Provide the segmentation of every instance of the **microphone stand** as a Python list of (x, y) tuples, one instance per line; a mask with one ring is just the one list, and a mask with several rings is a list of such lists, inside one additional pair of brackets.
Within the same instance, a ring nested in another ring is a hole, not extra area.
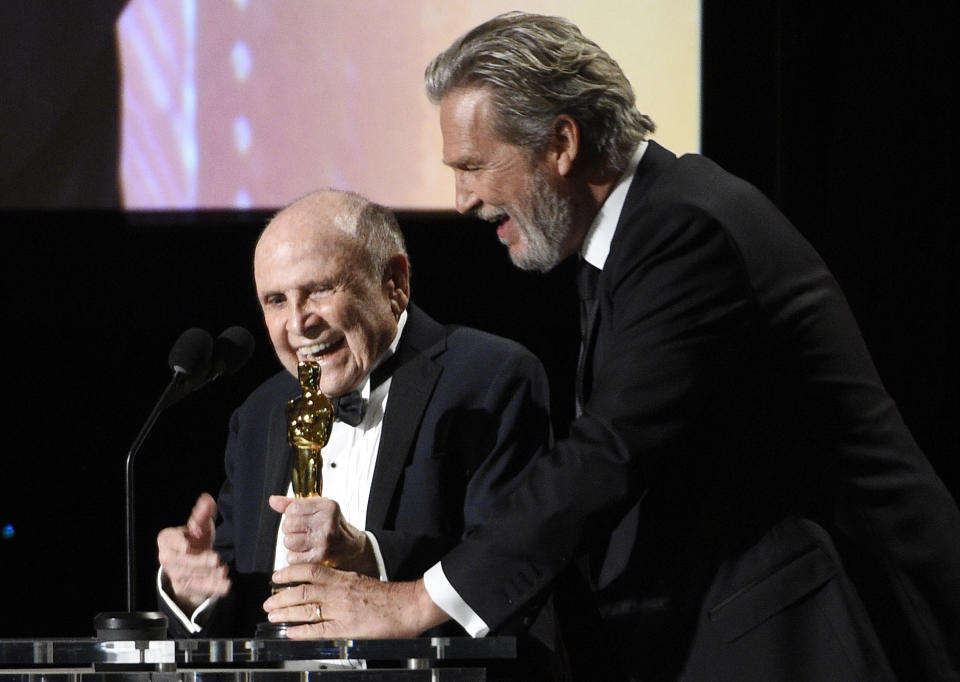
[(167, 616), (159, 611), (135, 611), (136, 603), (135, 478), (134, 459), (162, 411), (195, 390), (223, 376), (233, 373), (249, 359), (253, 351), (253, 338), (247, 330), (241, 327), (231, 327), (224, 331), (215, 342), (205, 330), (193, 328), (183, 333), (172, 348), (168, 362), (174, 374), (144, 423), (128, 452), (125, 464), (125, 504), (126, 612), (102, 612), (94, 618), (98, 638), (105, 641), (165, 639), (168, 621)]
[(136, 611), (135, 475), (134, 462), (136, 456), (162, 411), (192, 390), (186, 382), (187, 374), (177, 366), (174, 375), (150, 413), (130, 448), (125, 461), (125, 540), (126, 576), (126, 612), (101, 612), (94, 618), (98, 639), (110, 641), (125, 640), (165, 639), (168, 622), (166, 615), (158, 611)]
[(125, 468), (126, 557), (126, 590), (127, 597), (126, 606), (128, 612), (134, 612), (136, 603), (135, 568), (136, 561), (135, 546), (135, 482), (134, 462), (135, 457), (162, 411), (176, 400), (178, 396), (174, 396), (171, 400), (171, 396), (182, 385), (179, 380), (182, 375), (178, 370), (155, 405), (130, 448), (126, 459)]

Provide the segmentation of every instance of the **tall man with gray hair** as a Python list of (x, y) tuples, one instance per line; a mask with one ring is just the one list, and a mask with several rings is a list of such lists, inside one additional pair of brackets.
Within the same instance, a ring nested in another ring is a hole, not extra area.
[[(526, 476), (505, 507), (415, 582), (382, 585), (320, 566), (287, 568), (278, 579), (311, 581), (303, 593), (328, 605), (333, 621), (308, 627), (295, 636), (410, 634), (451, 616), (476, 636), (495, 631), (529, 606), (572, 561), (585, 567), (606, 638), (625, 678), (711, 680), (957, 678), (960, 649), (960, 511), (916, 443), (879, 378), (845, 299), (820, 257), (777, 209), (753, 187), (698, 155), (676, 156), (647, 138), (654, 124), (637, 110), (632, 89), (613, 59), (565, 19), (509, 12), (471, 30), (432, 61), (426, 72), (427, 94), (439, 105), (444, 161), (455, 173), (457, 210), (489, 220), (517, 266), (545, 272), (570, 256), (579, 258), (583, 329), (576, 398), (579, 413), (568, 434)], [(267, 600), (271, 617), (293, 619), (307, 606), (290, 592)], [(565, 614), (569, 623), (588, 616), (587, 609)]]

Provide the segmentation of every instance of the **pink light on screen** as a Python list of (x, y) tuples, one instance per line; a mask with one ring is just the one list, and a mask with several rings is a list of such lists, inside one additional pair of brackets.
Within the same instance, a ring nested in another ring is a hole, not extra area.
[(177, 4), (160, 0), (135, 0), (126, 8), (117, 25), (120, 36), (124, 83), (121, 166), (125, 204), (129, 207), (146, 207), (191, 208), (197, 205), (197, 167), (195, 65), (194, 56), (196, 35), (195, 2), (186, 0)]
[(593, 0), (587, 8), (577, 0), (473, 0), (464, 3), (447, 0), (178, 0), (131, 0), (118, 23), (123, 69), (123, 146), (121, 168), (125, 205), (131, 209), (279, 207), (316, 188), (329, 187), (355, 190), (394, 208), (452, 208), (452, 176), (441, 163), (441, 143), (436, 111), (423, 94), (422, 73), (429, 59), (470, 27), (519, 4), (524, 10), (568, 16), (619, 60), (638, 93), (643, 109), (658, 121), (658, 138), (677, 152), (696, 151), (699, 143), (699, 0), (649, 0), (642, 5), (643, 21), (624, 21), (624, 12), (640, 13), (616, 0)]

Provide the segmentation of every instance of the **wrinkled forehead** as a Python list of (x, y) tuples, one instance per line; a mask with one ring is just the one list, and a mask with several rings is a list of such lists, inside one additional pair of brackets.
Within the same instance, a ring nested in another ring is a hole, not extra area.
[(346, 253), (362, 249), (362, 245), (358, 240), (355, 220), (341, 211), (310, 209), (297, 204), (282, 211), (270, 221), (257, 243), (255, 254), (259, 255), (280, 249), (300, 249), (306, 251), (342, 251)]
[(258, 287), (263, 286), (267, 280), (286, 279), (286, 275), (313, 269), (329, 275), (340, 269), (357, 270), (363, 264), (365, 249), (351, 231), (344, 230), (337, 220), (319, 220), (317, 216), (305, 216), (301, 214), (280, 214), (267, 227), (257, 244), (254, 256), (254, 274)]

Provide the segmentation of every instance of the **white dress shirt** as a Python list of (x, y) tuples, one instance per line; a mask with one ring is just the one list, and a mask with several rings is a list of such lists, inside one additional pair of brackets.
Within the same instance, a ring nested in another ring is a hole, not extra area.
[[(358, 388), (367, 405), (363, 420), (355, 427), (339, 421), (334, 422), (328, 442), (322, 451), (322, 465), (323, 497), (336, 501), (346, 521), (357, 529), (364, 529), (371, 486), (375, 469), (384, 418), (392, 377), (388, 377), (371, 391), (369, 373)], [(284, 516), (281, 520), (275, 555), (275, 569), (286, 567), (288, 563), (282, 528)], [(407, 316), (404, 310), (398, 322), (398, 330), (390, 347), (374, 365), (374, 370), (395, 353)], [(384, 562), (374, 533), (365, 531), (374, 550), (381, 580), (387, 580)], [(293, 497), (292, 482), (286, 496)]]
[[(600, 208), (587, 232), (580, 250), (580, 256), (592, 265), (602, 270), (609, 253), (610, 247), (623, 207), (628, 190), (636, 170), (648, 145), (644, 139), (632, 155), (627, 167), (615, 186)], [(467, 633), (474, 637), (484, 637), (489, 631), (489, 627), (460, 596), (449, 582), (442, 570), (442, 562), (438, 562), (423, 575), (425, 589), (434, 603), (465, 629)]]

